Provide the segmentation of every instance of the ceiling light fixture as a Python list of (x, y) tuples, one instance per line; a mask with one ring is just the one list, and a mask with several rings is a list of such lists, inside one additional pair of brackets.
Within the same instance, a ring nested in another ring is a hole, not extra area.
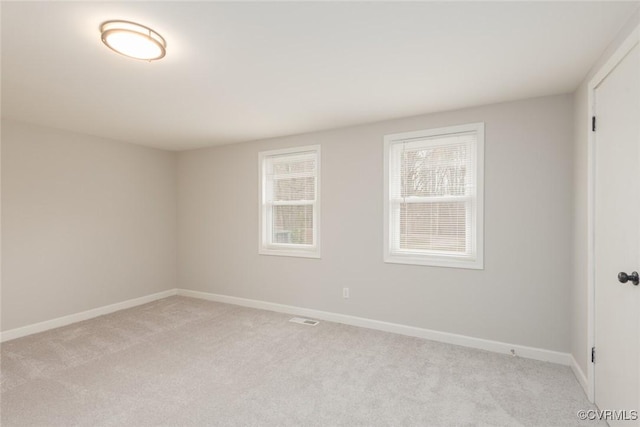
[(149, 61), (161, 59), (166, 55), (166, 42), (162, 36), (153, 30), (145, 26), (135, 23), (127, 21), (105, 21), (100, 27), (102, 42), (113, 51), (132, 58)]

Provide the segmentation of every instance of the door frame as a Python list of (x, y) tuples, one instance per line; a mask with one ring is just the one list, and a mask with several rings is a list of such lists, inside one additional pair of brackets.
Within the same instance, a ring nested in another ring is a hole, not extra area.
[[(587, 291), (588, 295), (587, 304), (588, 315), (587, 320), (587, 346), (585, 350), (587, 355), (591, 354), (591, 350), (595, 345), (595, 167), (596, 163), (595, 134), (591, 129), (592, 119), (595, 114), (595, 90), (625, 57), (631, 49), (640, 43), (640, 24), (627, 37), (611, 56), (599, 69), (588, 84), (588, 155), (587, 166), (588, 172), (587, 187), (587, 222), (588, 232)], [(595, 367), (588, 356), (587, 361), (587, 397), (593, 403), (595, 399)], [(638, 136), (640, 141), (640, 133)]]

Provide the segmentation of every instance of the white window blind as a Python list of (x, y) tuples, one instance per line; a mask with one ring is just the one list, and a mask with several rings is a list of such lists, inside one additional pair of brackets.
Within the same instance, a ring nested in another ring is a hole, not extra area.
[(481, 233), (481, 209), (482, 180), (481, 176), (482, 168), (480, 163), (483, 134), (483, 124), (475, 124), (386, 136), (386, 149), (387, 189), (385, 228), (385, 261), (442, 266), (455, 266), (467, 268), (482, 268)]
[(260, 153), (261, 181), (261, 210), (260, 253), (268, 254), (313, 257), (319, 257), (319, 178), (320, 150), (317, 146), (264, 152)]

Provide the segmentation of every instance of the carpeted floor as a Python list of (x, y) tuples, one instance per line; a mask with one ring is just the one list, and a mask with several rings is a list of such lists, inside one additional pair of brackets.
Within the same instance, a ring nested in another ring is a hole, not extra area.
[(576, 416), (578, 410), (592, 408), (568, 367), (327, 322), (309, 326), (288, 322), (288, 315), (181, 297), (173, 297), (76, 324), (4, 343), (1, 349), (1, 426), (144, 426), (151, 425), (182, 426), (220, 425), (231, 426), (473, 426), (544, 426), (599, 425), (595, 421), (580, 422)]

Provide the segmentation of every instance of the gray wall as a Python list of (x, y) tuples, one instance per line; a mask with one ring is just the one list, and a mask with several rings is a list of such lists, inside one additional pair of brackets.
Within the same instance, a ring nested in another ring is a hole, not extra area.
[(587, 188), (588, 170), (587, 166), (588, 158), (588, 134), (590, 124), (588, 114), (588, 84), (596, 73), (627, 37), (640, 23), (640, 10), (637, 10), (586, 76), (574, 94), (574, 170), (573, 185), (574, 203), (573, 244), (572, 250), (574, 255), (573, 266), (573, 275), (571, 291), (571, 353), (582, 371), (586, 375), (589, 355), (587, 346), (588, 328), (588, 283), (587, 279), (588, 241), (587, 215), (588, 211)]
[(176, 244), (176, 154), (47, 128), (2, 121), (2, 330), (7, 330), (150, 294), (176, 287)]
[[(383, 122), (331, 131), (183, 152), (178, 155), (179, 287), (329, 311), (505, 342), (560, 351), (570, 351), (569, 318), (572, 253), (573, 96), (561, 95)], [(486, 122), (485, 173), (485, 270), (479, 271), (382, 263), (382, 226), (383, 207), (382, 138), (386, 134), (481, 121)], [(310, 144), (322, 144), (322, 259), (311, 259), (258, 255), (258, 151)], [(351, 299), (342, 300), (341, 289), (350, 286)]]
[(587, 236), (587, 173), (588, 135), (589, 125), (587, 115), (587, 92), (586, 83), (583, 83), (574, 94), (574, 142), (573, 221), (573, 273), (571, 291), (571, 353), (581, 369), (586, 375), (587, 363), (587, 253), (588, 245)]

